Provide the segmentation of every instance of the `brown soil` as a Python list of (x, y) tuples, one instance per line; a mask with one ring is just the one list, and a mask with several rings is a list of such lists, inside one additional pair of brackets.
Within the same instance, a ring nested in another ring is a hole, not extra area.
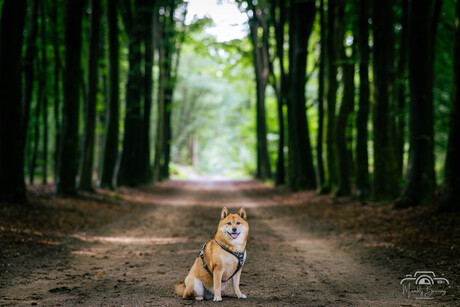
[[(430, 209), (395, 211), (387, 204), (364, 204), (316, 195), (312, 192), (293, 193), (254, 181), (224, 181), (218, 182), (196, 181), (171, 181), (141, 188), (120, 188), (113, 192), (103, 190), (73, 198), (61, 198), (53, 195), (52, 187), (32, 187), (30, 193), (30, 204), (27, 208), (8, 204), (0, 204), (0, 306), (178, 306), (185, 305), (208, 306), (218, 304), (222, 306), (348, 306), (409, 306), (428, 305), (457, 306), (460, 298), (459, 277), (459, 247), (457, 215), (433, 215)], [(186, 275), (203, 243), (213, 237), (223, 205), (235, 212), (241, 205), (247, 208), (250, 231), (247, 248), (248, 256), (241, 278), (241, 289), (248, 299), (237, 299), (230, 290), (220, 303), (187, 301), (174, 295), (172, 285)], [(417, 270), (431, 270), (450, 281), (446, 294), (427, 301), (404, 297), (400, 281), (407, 274), (412, 274)], [(427, 235), (422, 226), (437, 227)]]

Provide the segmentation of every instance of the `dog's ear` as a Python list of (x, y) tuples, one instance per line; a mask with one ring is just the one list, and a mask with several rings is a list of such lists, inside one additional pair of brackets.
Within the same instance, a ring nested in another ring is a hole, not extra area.
[(229, 214), (229, 212), (227, 208), (225, 207), (224, 207), (221, 212), (221, 219), (222, 219), (226, 218)]
[(238, 215), (245, 220), (247, 219), (247, 214), (245, 208), (242, 207), (238, 212)]

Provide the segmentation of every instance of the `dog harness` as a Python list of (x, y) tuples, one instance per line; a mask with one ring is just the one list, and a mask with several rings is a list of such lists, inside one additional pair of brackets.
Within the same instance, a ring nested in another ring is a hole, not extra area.
[[(242, 267), (244, 264), (245, 249), (242, 253), (236, 253), (231, 251), (227, 248), (214, 239), (214, 240), (222, 249), (236, 257), (238, 261), (238, 263), (237, 267), (235, 271), (227, 280), (221, 282), (226, 282), (232, 278)], [(214, 275), (213, 274), (207, 265), (204, 259), (204, 250), (206, 246), (209, 241), (203, 245), (203, 246), (199, 254), (203, 264), (203, 266), (208, 272), (212, 277)]]

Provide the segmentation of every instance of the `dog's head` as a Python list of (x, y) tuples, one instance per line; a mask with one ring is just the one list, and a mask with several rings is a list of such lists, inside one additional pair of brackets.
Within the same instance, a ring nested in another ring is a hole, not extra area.
[(243, 208), (240, 209), (237, 214), (230, 214), (227, 208), (223, 207), (221, 214), (221, 219), (219, 225), (218, 230), (225, 239), (231, 244), (235, 241), (240, 242), (246, 241), (249, 229), (249, 226), (247, 220), (247, 214), (245, 209)]

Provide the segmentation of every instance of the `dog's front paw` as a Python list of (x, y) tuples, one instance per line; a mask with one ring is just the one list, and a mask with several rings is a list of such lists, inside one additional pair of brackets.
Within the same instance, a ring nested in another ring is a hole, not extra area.
[(245, 299), (248, 297), (244, 294), (241, 294), (237, 297), (241, 299)]
[(215, 302), (222, 301), (222, 297), (220, 296), (215, 296), (214, 299)]

